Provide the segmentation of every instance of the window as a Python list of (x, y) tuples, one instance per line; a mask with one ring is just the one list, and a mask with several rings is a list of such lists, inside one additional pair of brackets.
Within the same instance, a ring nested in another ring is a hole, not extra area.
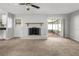
[(2, 24), (6, 25), (6, 21), (7, 17), (6, 15), (2, 15)]
[(48, 30), (52, 30), (53, 29), (53, 25), (51, 24), (52, 23), (48, 24)]

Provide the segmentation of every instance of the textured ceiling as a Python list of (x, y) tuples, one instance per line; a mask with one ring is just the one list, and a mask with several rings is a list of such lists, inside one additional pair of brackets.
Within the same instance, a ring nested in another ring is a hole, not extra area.
[[(26, 6), (22, 6), (15, 3), (0, 3), (0, 9), (3, 9), (5, 11), (10, 12), (16, 15), (20, 15), (33, 14), (65, 14), (70, 13), (79, 9), (79, 3), (33, 3), (36, 5), (40, 6), (40, 9), (36, 9), (32, 7), (31, 7), (30, 11), (28, 11), (26, 10)], [(0, 13), (1, 13), (1, 12), (0, 11)]]

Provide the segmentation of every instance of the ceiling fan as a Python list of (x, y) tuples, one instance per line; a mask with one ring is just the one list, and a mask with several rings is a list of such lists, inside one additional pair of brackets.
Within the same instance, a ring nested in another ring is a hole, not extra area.
[(19, 3), (19, 5), (23, 5), (27, 6), (27, 8), (28, 12), (30, 10), (30, 6), (36, 8), (37, 9), (41, 8), (40, 7), (31, 3)]

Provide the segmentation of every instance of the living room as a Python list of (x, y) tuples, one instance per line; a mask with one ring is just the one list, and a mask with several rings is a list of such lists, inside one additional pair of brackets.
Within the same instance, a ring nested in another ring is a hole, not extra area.
[(79, 39), (79, 31), (78, 31), (79, 29), (78, 24), (79, 26), (78, 20), (79, 22), (79, 3), (0, 3), (0, 45), (1, 43), (0, 48), (1, 48), (0, 51), (1, 52), (0, 55), (4, 56), (8, 55), (12, 55), (19, 56), (17, 55), (26, 56), (64, 56), (62, 55), (67, 56), (71, 55), (70, 56), (74, 55), (73, 56), (77, 55), (78, 57), (79, 53), (78, 51), (79, 49), (79, 43), (78, 45)]

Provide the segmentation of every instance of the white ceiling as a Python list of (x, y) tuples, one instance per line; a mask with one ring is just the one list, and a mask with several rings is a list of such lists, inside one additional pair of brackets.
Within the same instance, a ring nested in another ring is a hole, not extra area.
[[(31, 6), (31, 10), (29, 11), (26, 10), (26, 6), (22, 6), (15, 3), (0, 3), (0, 9), (3, 9), (5, 11), (10, 12), (16, 15), (20, 15), (33, 14), (65, 14), (70, 13), (74, 11), (79, 10), (79, 3), (33, 3), (36, 5), (40, 6), (40, 9), (36, 9), (32, 7)], [(0, 11), (0, 13), (1, 13), (1, 12)]]

